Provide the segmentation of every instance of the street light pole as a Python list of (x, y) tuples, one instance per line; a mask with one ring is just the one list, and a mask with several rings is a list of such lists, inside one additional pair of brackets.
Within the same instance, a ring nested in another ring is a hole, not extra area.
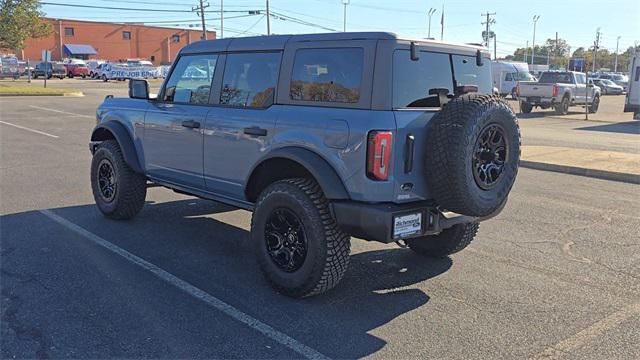
[(270, 18), (270, 11), (269, 0), (266, 0), (266, 14), (267, 30), (267, 34), (268, 36), (271, 35)]
[(436, 9), (431, 7), (427, 14), (428, 16), (428, 38), (431, 39), (431, 24), (432, 16), (436, 11)]
[(616, 47), (615, 59), (614, 72), (617, 72), (618, 60), (619, 42), (619, 41), (621, 37), (622, 36), (618, 36), (617, 38)]
[(540, 16), (541, 15), (534, 15), (533, 18), (534, 27), (533, 30), (532, 51), (532, 60), (531, 64), (534, 65), (535, 61), (535, 43), (536, 29), (537, 21), (539, 20)]
[(347, 5), (351, 4), (350, 3), (350, 0), (341, 0), (342, 3), (344, 7), (343, 18), (343, 32), (346, 32), (347, 14)]

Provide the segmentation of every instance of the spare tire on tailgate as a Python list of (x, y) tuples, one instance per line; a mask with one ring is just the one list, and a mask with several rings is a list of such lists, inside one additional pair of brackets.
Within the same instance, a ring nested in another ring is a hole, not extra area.
[(432, 118), (427, 127), (426, 179), (432, 195), (442, 209), (470, 216), (487, 216), (499, 209), (506, 200), (516, 178), (520, 155), (520, 134), (516, 116), (506, 101), (495, 95), (482, 95), (473, 93), (456, 97), (443, 106), (442, 110)]

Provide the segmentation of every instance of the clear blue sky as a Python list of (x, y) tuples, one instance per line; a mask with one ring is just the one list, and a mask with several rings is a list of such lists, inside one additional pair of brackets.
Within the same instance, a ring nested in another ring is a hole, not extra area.
[[(439, 39), (442, 8), (444, 3), (445, 19), (444, 40), (455, 42), (481, 42), (481, 32), (484, 28), (481, 13), (494, 12), (496, 23), (493, 27), (497, 37), (498, 57), (510, 54), (518, 47), (524, 47), (528, 39), (531, 44), (533, 33), (532, 15), (540, 15), (536, 33), (536, 43), (540, 44), (548, 38), (555, 38), (555, 32), (568, 41), (572, 48), (592, 46), (597, 28), (602, 28), (601, 46), (615, 52), (616, 39), (619, 35), (621, 51), (640, 41), (640, 0), (562, 0), (512, 1), (502, 0), (482, 1), (460, 0), (431, 1), (423, 0), (351, 0), (347, 10), (347, 31), (383, 30), (413, 37), (427, 37), (427, 10), (432, 7), (438, 9), (432, 18), (431, 36)], [(191, 10), (198, 0), (96, 0), (89, 2), (81, 0), (47, 0), (52, 3), (148, 9), (169, 9), (177, 12), (151, 12), (95, 9), (43, 5), (42, 10), (50, 17), (123, 22), (147, 22), (154, 25), (177, 27), (199, 26), (199, 19), (195, 13), (179, 12)], [(341, 31), (343, 24), (343, 6), (340, 0), (269, 0), (273, 12), (332, 29)], [(245, 16), (248, 10), (264, 10), (265, 0), (224, 0), (224, 11), (239, 11), (225, 14), (225, 37), (266, 34), (266, 20), (264, 15)], [(271, 24), (272, 34), (327, 32), (322, 28), (300, 24), (290, 20), (272, 19)], [(220, 25), (218, 13), (207, 13), (208, 28), (217, 31)], [(211, 0), (209, 10), (220, 10), (220, 0)]]

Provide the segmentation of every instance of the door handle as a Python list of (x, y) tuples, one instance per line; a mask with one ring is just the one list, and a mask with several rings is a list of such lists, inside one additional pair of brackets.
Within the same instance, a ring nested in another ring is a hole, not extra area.
[(266, 136), (267, 134), (267, 130), (262, 128), (256, 127), (247, 127), (249, 128), (244, 128), (244, 134), (250, 135), (253, 136)]
[(182, 122), (182, 126), (188, 128), (200, 128), (200, 122), (195, 121), (191, 120), (187, 120), (189, 121), (184, 121)]

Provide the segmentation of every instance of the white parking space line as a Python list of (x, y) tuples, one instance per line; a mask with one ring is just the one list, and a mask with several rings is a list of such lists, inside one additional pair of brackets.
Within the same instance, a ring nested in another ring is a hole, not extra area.
[(51, 134), (41, 131), (22, 126), (11, 123), (6, 122), (4, 121), (0, 121), (1, 124), (9, 125), (10, 126), (35, 133), (54, 138), (59, 138), (59, 136)]
[(60, 110), (43, 107), (38, 106), (34, 105), (29, 105), (29, 107), (36, 109), (58, 113), (77, 117), (83, 117), (88, 118), (95, 119), (95, 116), (86, 115), (63, 111)]
[(261, 333), (267, 337), (283, 345), (308, 359), (329, 359), (328, 357), (264, 323), (181, 279), (145, 260), (129, 252), (94, 234), (76, 224), (46, 209), (44, 210), (39, 210), (43, 215), (92, 242), (124, 258), (130, 262), (152, 273), (159, 278), (231, 317), (236, 320)]
[(611, 314), (599, 321), (586, 328), (566, 339), (554, 345), (548, 347), (543, 351), (532, 359), (558, 359), (563, 357), (572, 351), (587, 345), (589, 342), (633, 316), (640, 314), (640, 303), (635, 303)]

